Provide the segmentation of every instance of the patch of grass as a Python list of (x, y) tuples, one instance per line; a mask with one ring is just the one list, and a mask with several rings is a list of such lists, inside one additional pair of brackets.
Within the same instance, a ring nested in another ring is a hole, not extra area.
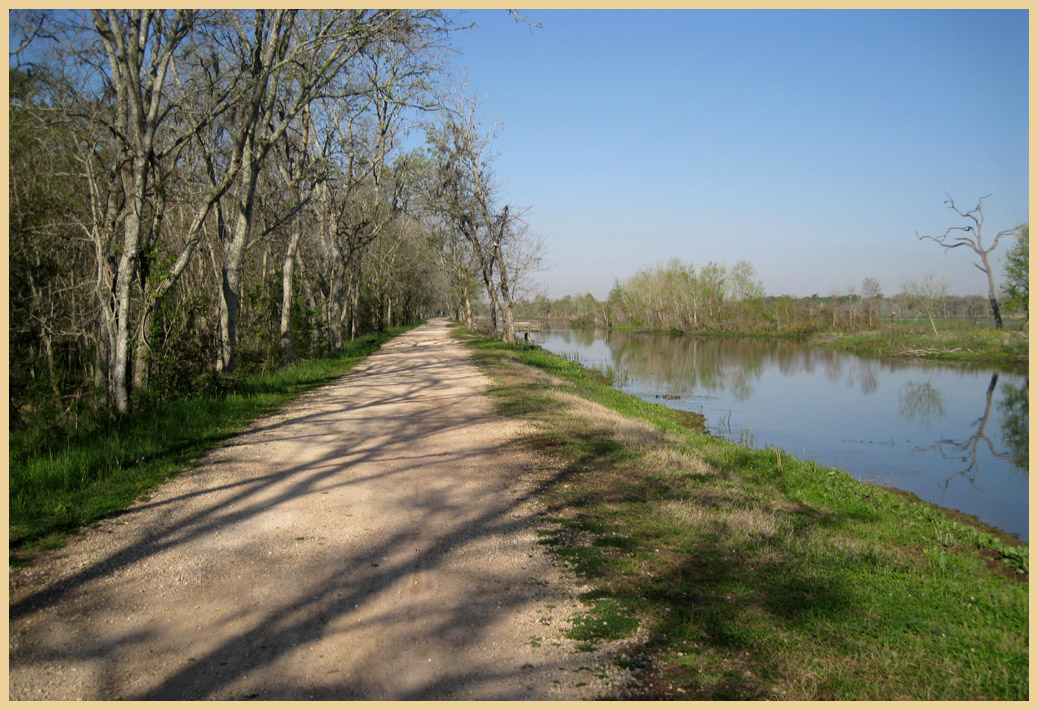
[(366, 336), (350, 343), (335, 357), (301, 363), (284, 369), (241, 378), (225, 396), (210, 396), (151, 403), (95, 432), (30, 455), (12, 453), (26, 448), (12, 445), (9, 479), (9, 556), (11, 564), (25, 564), (31, 557), (31, 550), (56, 548), (69, 533), (131, 505), (163, 482), (189, 467), (191, 462), (262, 415), (272, 412), (296, 396), (345, 374), (385, 342), (408, 329), (400, 328), (384, 333)]
[(610, 598), (591, 599), (589, 610), (575, 617), (571, 627), (567, 632), (567, 637), (582, 642), (577, 648), (588, 651), (595, 650), (599, 642), (606, 640), (615, 640), (628, 637), (637, 630), (639, 623), (638, 619), (623, 603)]
[[(584, 597), (590, 607), (573, 621), (571, 633), (585, 651), (638, 632), (638, 647), (626, 652), (637, 681), (617, 694), (626, 699), (862, 699), (1019, 700), (1028, 698), (1028, 547), (931, 506), (859, 481), (845, 473), (782, 453), (780, 467), (774, 450), (753, 450), (688, 429), (649, 404), (603, 385), (576, 365), (537, 349), (510, 349), (497, 342), (462, 335), (494, 383), (492, 392), (502, 412), (509, 412), (514, 398), (525, 402), (522, 415), (538, 432), (526, 442), (553, 462), (541, 486), (545, 510), (541, 539), (560, 560), (569, 564), (593, 590)], [(530, 383), (536, 384), (540, 406), (529, 401)]]
[(938, 322), (938, 335), (934, 334), (928, 322), (886, 324), (875, 330), (852, 333), (829, 333), (817, 335), (810, 340), (812, 344), (847, 350), (866, 355), (885, 357), (936, 359), (947, 361), (1017, 364), (1027, 363), (1029, 355), (1029, 341), (1026, 327), (1007, 327), (1001, 330), (979, 327), (957, 322)]

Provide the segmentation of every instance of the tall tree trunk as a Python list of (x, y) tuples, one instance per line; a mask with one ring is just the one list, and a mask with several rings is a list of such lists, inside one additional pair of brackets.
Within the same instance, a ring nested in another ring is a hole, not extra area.
[(330, 287), (327, 306), (326, 319), (331, 346), (336, 352), (344, 347), (342, 315), (344, 307), (344, 292), (345, 288), (343, 270), (340, 266), (333, 270)]
[(248, 235), (252, 222), (255, 194), (259, 176), (255, 153), (251, 153), (250, 157), (246, 160), (242, 170), (241, 191), (237, 200), (237, 217), (231, 241), (225, 244), (224, 264), (222, 270), (220, 326), (220, 361), (218, 369), (225, 373), (232, 373), (237, 367), (237, 348), (239, 316), (241, 300), (241, 266)]
[(280, 347), (286, 360), (290, 360), (294, 357), (291, 331), (291, 306), (293, 298), (293, 289), (294, 269), (296, 261), (296, 256), (302, 233), (302, 226), (300, 221), (296, 220), (293, 224), (290, 240), (283, 265), (283, 289), (280, 322)]
[(133, 376), (133, 388), (137, 389), (145, 387), (148, 383), (150, 371), (151, 347), (148, 341), (148, 336), (153, 318), (153, 312), (147, 309), (140, 319), (140, 323), (137, 333), (137, 340), (134, 353)]
[(470, 239), (478, 260), (489, 302), (491, 326), (491, 333), (496, 337), (498, 321), (498, 300), (497, 291), (493, 282), (493, 261), (485, 256), (476, 236), (472, 235)]
[(512, 306), (507, 275), (507, 271), (500, 244), (500, 239), (495, 246), (495, 254), (500, 273), (499, 280), (505, 319), (502, 339), (514, 346), (516, 341)]
[(498, 322), (498, 299), (491, 274), (486, 267), (481, 268), (485, 286), (488, 296), (490, 312), (491, 330), (491, 334), (496, 337)]
[(980, 252), (983, 264), (983, 269), (987, 278), (989, 288), (988, 297), (994, 323), (995, 329), (1003, 329), (1003, 324), (998, 303), (996, 297), (994, 280), (990, 264), (986, 252)]
[(464, 286), (464, 311), (465, 325), (467, 330), (472, 331), (473, 329), (472, 307), (471, 290), (471, 283), (466, 279)]
[(116, 333), (112, 366), (113, 398), (117, 413), (127, 413), (129, 404), (129, 385), (128, 380), (130, 323), (131, 313), (131, 286), (136, 273), (140, 244), (143, 202), (147, 179), (147, 165), (144, 160), (136, 159), (133, 168), (133, 185), (130, 205), (125, 218), (122, 251), (120, 255), (115, 287), (116, 311)]
[(359, 276), (355, 276), (351, 281), (350, 288), (350, 340), (353, 341), (357, 339), (359, 328), (359, 305), (360, 295)]
[(999, 305), (994, 295), (989, 293), (989, 301), (994, 322), (996, 329), (1003, 329), (1003, 322), (1000, 313)]
[(229, 373), (233, 372), (236, 366), (238, 312), (239, 306), (238, 294), (240, 286), (240, 266), (226, 263), (221, 270), (220, 307), (220, 355), (217, 368), (220, 372)]

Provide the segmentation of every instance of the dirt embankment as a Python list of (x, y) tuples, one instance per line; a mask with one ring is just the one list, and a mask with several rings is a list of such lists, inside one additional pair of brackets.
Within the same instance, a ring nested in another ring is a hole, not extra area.
[(596, 655), (576, 652), (561, 632), (577, 609), (575, 584), (554, 568), (537, 543), (535, 489), (543, 475), (536, 460), (510, 443), (522, 434), (519, 424), (498, 417), (483, 393), (487, 384), (442, 322), (433, 322), (395, 339), (353, 373), (261, 421), (154, 494), (23, 570), (10, 571), (10, 698), (18, 699), (567, 699), (595, 698), (611, 683), (606, 647)]

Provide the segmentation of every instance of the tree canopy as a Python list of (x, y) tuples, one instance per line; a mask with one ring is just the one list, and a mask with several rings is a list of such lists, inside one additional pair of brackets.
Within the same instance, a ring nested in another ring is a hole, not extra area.
[[(457, 18), (440, 10), (373, 9), (265, 10), (128, 10), (12, 11), (10, 87), (10, 407), (13, 426), (77, 424), (82, 416), (132, 412), (143, 399), (216, 389), (239, 371), (333, 353), (358, 334), (449, 312), (463, 319), (482, 290), (509, 318), (513, 293), (522, 291), (531, 249), (518, 207), (500, 204), (493, 180), (492, 133), (453, 110), (472, 103), (452, 76), (447, 57)], [(416, 147), (407, 137), (428, 127), (429, 147)]]

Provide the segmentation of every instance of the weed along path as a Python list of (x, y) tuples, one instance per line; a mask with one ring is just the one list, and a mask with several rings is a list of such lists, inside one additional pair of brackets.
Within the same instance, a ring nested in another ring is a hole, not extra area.
[(580, 699), (609, 694), (607, 653), (578, 653), (562, 632), (578, 609), (574, 585), (550, 563), (535, 533), (536, 460), (513, 444), (524, 425), (498, 417), (484, 392), (487, 383), (441, 321), (434, 321), (394, 339), (349, 375), (300, 399), (276, 415), (265, 418), (149, 497), (10, 575), (10, 697), (16, 699)]

